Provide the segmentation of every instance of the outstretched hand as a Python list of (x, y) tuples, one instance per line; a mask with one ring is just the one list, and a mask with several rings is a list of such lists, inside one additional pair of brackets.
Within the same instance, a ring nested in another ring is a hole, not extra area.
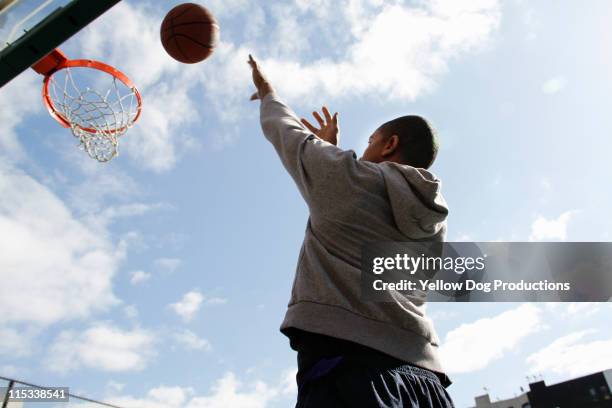
[(248, 63), (252, 69), (252, 76), (254, 84), (257, 90), (250, 98), (250, 100), (262, 99), (269, 93), (274, 91), (272, 87), (265, 76), (261, 71), (258, 64), (254, 59), (250, 53)]
[(332, 117), (327, 107), (323, 106), (322, 111), (325, 118), (325, 122), (318, 112), (314, 111), (313, 115), (321, 128), (317, 128), (304, 118), (301, 119), (301, 121), (307, 129), (314, 133), (319, 138), (337, 146), (338, 142), (339, 129), (338, 124), (338, 113), (336, 112)]

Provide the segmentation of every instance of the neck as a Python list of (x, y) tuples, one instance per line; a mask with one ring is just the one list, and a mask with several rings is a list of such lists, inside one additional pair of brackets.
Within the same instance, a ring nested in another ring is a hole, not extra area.
[(405, 164), (402, 159), (400, 154), (396, 153), (395, 153), (391, 155), (383, 158), (381, 161), (387, 161), (396, 163), (401, 164)]

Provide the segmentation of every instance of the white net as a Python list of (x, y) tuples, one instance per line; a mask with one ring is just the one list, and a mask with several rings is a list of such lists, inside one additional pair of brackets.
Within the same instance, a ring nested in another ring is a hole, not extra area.
[[(48, 94), (57, 113), (65, 119), (70, 125), (73, 135), (79, 139), (80, 146), (91, 157), (100, 162), (107, 162), (118, 155), (119, 138), (133, 125), (139, 111), (139, 106), (135, 89), (129, 87), (112, 75), (100, 70), (82, 67), (60, 69), (50, 79)], [(105, 90), (100, 93), (99, 89)]]

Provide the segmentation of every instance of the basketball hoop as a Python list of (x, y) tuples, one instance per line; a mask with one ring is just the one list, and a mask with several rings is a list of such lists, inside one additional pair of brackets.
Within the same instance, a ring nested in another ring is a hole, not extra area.
[(31, 67), (36, 71), (45, 76), (42, 91), (43, 101), (51, 116), (63, 126), (71, 129), (73, 135), (79, 139), (81, 147), (93, 158), (100, 162), (108, 162), (118, 154), (119, 139), (138, 119), (141, 113), (142, 103), (141, 95), (130, 79), (120, 71), (102, 62), (90, 60), (69, 60), (60, 50), (56, 49)]

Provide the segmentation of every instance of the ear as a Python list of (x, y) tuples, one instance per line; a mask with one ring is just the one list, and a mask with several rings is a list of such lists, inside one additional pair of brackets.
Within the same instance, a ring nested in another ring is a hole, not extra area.
[(397, 150), (399, 146), (399, 137), (394, 134), (387, 138), (387, 139), (384, 144), (381, 154), (383, 157), (387, 157), (393, 155)]

